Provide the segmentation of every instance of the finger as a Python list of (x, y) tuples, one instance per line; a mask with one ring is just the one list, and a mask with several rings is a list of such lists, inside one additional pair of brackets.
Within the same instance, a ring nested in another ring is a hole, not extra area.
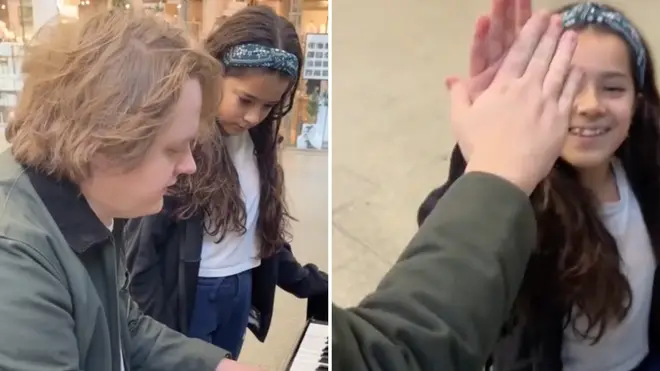
[[(567, 78), (558, 101), (557, 107), (560, 115), (566, 117), (571, 114), (574, 102), (582, 86), (582, 82), (585, 74), (578, 68), (572, 68)], [(568, 120), (564, 121), (568, 124)]]
[(559, 40), (562, 36), (563, 28), (561, 22), (561, 17), (557, 15), (552, 15), (549, 26), (537, 47), (524, 74), (525, 77), (542, 84), (548, 71), (548, 69), (555, 54)]
[(543, 82), (543, 92), (544, 96), (554, 100), (558, 99), (563, 89), (566, 78), (569, 73), (572, 59), (577, 43), (577, 35), (572, 31), (567, 31), (563, 33), (560, 41)]
[(448, 90), (451, 90), (452, 86), (459, 81), (459, 78), (454, 76), (450, 76), (445, 79), (445, 85)]
[(476, 100), (480, 94), (484, 92), (492, 83), (494, 78), (502, 63), (502, 60), (501, 60), (489, 66), (480, 74), (470, 79), (468, 84), (468, 88), (472, 103)]
[(532, 7), (531, 0), (517, 0), (516, 9), (516, 22), (517, 26), (516, 27), (518, 33), (530, 18), (532, 13)]
[(470, 76), (475, 76), (482, 72), (488, 66), (488, 57), (487, 55), (488, 43), (486, 39), (490, 26), (490, 20), (488, 16), (482, 16), (477, 19), (470, 54), (470, 63), (469, 72)]
[(500, 36), (504, 28), (504, 23), (506, 16), (507, 8), (507, 4), (509, 0), (492, 0), (492, 5), (490, 18), (492, 23), (492, 29), (493, 33), (490, 35), (496, 36)]
[(508, 52), (496, 77), (494, 83), (498, 84), (513, 78), (518, 78), (523, 75), (536, 48), (541, 38), (547, 30), (550, 18), (550, 14), (544, 11), (534, 14), (525, 25), (514, 43)]
[(505, 33), (505, 21), (507, 9), (507, 5), (510, 0), (493, 0), (490, 18), (490, 23), (491, 23), (488, 35), (488, 63), (491, 63), (499, 58), (503, 52), (504, 48)]
[(503, 50), (508, 50), (514, 41), (517, 33), (516, 25), (516, 0), (509, 0), (506, 5), (504, 22), (503, 43)]

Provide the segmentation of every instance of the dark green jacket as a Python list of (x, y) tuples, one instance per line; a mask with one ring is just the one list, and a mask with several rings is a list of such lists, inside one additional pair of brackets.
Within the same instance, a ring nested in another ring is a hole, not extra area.
[(489, 353), (496, 342), (501, 328), (508, 315), (524, 274), (525, 267), (535, 243), (536, 227), (534, 215), (527, 196), (509, 183), (492, 175), (471, 173), (462, 177), (447, 192), (421, 227), (397, 262), (383, 279), (374, 293), (366, 297), (357, 307), (348, 309), (333, 308), (332, 323), (333, 369), (356, 371), (423, 371), (481, 371)]
[(188, 339), (140, 313), (127, 295), (125, 278), (119, 243), (94, 214), (75, 186), (67, 182), (58, 182), (31, 169), (24, 169), (16, 163), (9, 153), (5, 152), (0, 157), (0, 370), (27, 371), (120, 371), (120, 343), (122, 347), (125, 370), (156, 371), (213, 371), (227, 352), (197, 340)]

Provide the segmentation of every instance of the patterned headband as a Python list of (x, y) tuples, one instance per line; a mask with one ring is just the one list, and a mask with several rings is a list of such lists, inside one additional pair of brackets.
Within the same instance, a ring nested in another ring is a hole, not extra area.
[(240, 44), (230, 48), (228, 52), (224, 55), (223, 60), (224, 64), (229, 67), (266, 68), (276, 70), (284, 73), (294, 78), (298, 78), (298, 59), (295, 55), (283, 50), (269, 47), (258, 44)]
[(632, 49), (636, 59), (635, 63), (638, 71), (637, 78), (638, 86), (643, 86), (647, 59), (647, 53), (642, 41), (641, 37), (638, 32), (629, 20), (620, 13), (616, 11), (608, 9), (598, 4), (591, 2), (587, 2), (578, 4), (563, 12), (562, 17), (564, 28), (594, 24), (603, 25), (615, 32), (627, 42)]

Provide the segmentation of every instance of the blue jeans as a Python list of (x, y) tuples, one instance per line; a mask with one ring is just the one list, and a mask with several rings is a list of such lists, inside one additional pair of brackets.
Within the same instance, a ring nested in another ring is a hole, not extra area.
[(252, 274), (250, 270), (232, 276), (212, 278), (202, 277), (198, 278), (196, 297), (191, 320), (188, 336), (208, 342), (230, 352), (233, 359), (237, 359), (240, 353), (247, 327), (251, 305), (252, 281)]

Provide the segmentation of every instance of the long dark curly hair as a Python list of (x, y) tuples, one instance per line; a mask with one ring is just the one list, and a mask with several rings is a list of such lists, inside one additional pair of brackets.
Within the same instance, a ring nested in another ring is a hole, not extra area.
[[(603, 336), (608, 324), (620, 322), (627, 314), (632, 298), (631, 288), (620, 268), (621, 261), (616, 242), (601, 220), (598, 203), (593, 193), (580, 184), (576, 170), (566, 162), (560, 159), (550, 174), (533, 192), (531, 199), (536, 215), (539, 229), (537, 250), (532, 255), (514, 310), (514, 317), (531, 324), (542, 323), (555, 313), (561, 313), (564, 317), (564, 327), (570, 326), (580, 337), (597, 342)], [(639, 203), (656, 258), (660, 249), (660, 100), (656, 86), (654, 68), (647, 44), (644, 40), (648, 59), (643, 83), (636, 83), (636, 106), (628, 136), (615, 153), (624, 168), (632, 190)], [(629, 46), (632, 77), (637, 75), (634, 54)], [(608, 33), (614, 32), (603, 25), (590, 25), (585, 27)], [(585, 317), (587, 329), (576, 326), (576, 317)], [(559, 14), (573, 5), (569, 5), (558, 10)]]
[[(223, 238), (228, 230), (244, 234), (246, 213), (236, 170), (230, 158), (222, 137), (218, 136), (216, 141), (198, 144), (194, 152), (198, 169), (195, 174), (181, 178), (174, 193), (185, 200), (176, 212), (179, 217), (186, 218), (201, 211), (206, 219), (205, 233)], [(257, 224), (258, 235), (261, 239), (260, 257), (271, 256), (278, 248), (290, 239), (288, 228), (291, 218), (285, 200), (283, 170), (278, 159), (278, 136), (280, 119), (292, 109), (299, 79), (283, 75), (291, 80), (289, 88), (281, 101), (260, 124), (249, 130), (254, 146), (260, 178), (260, 190), (259, 213)], [(248, 43), (282, 49), (296, 56), (299, 62), (298, 71), (302, 69), (303, 53), (295, 26), (266, 6), (249, 6), (230, 17), (222, 20), (205, 40), (205, 47), (219, 62), (231, 47)], [(241, 76), (247, 69), (224, 66), (224, 76)]]

